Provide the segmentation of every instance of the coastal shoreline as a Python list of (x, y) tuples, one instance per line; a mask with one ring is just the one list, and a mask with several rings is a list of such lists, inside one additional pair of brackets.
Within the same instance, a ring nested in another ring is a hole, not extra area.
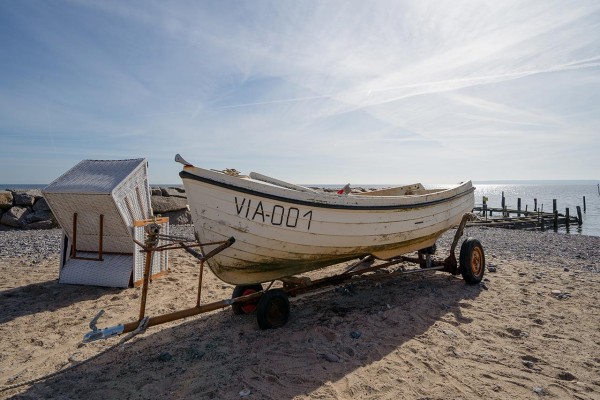
[[(391, 280), (356, 283), (349, 291), (332, 288), (316, 294), (292, 299), (291, 321), (279, 330), (259, 331), (254, 315), (236, 316), (227, 309), (151, 328), (125, 346), (123, 353), (115, 349), (86, 364), (31, 386), (0, 393), (0, 397), (33, 398), (141, 398), (155, 397), (344, 399), (393, 397), (418, 398), (530, 398), (545, 394), (551, 397), (597, 398), (600, 394), (600, 334), (597, 321), (600, 278), (600, 237), (468, 227), (465, 234), (479, 239), (485, 248), (487, 267), (495, 267), (496, 273), (486, 272), (484, 285), (468, 286), (460, 278), (443, 273), (420, 274)], [(60, 229), (49, 230), (0, 232), (0, 272), (5, 278), (0, 284), (0, 300), (3, 304), (0, 320), (0, 386), (17, 383), (53, 372), (88, 358), (115, 343), (118, 339), (78, 346), (91, 318), (102, 308), (107, 312), (98, 325), (102, 327), (135, 320), (139, 301), (140, 288), (116, 289), (57, 284)], [(171, 252), (171, 272), (153, 282), (149, 293), (148, 312), (153, 316), (186, 307), (195, 301), (198, 266), (186, 253)], [(206, 273), (203, 303), (230, 297), (233, 287)], [(438, 257), (445, 257), (454, 233), (451, 229), (438, 242)], [(189, 235), (193, 228), (182, 224), (171, 233)], [(317, 278), (341, 267), (335, 266), (309, 274)]]

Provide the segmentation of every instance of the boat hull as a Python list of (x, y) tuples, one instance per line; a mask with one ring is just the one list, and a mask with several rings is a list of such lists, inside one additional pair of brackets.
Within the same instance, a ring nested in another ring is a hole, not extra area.
[(237, 285), (259, 283), (299, 274), (369, 254), (381, 259), (388, 259), (433, 245), (442, 233), (458, 223), (464, 214), (474, 207), (473, 189), (471, 181), (451, 189), (419, 196), (334, 196), (326, 194), (300, 192), (270, 185), (266, 185), (186, 165), (180, 174), (187, 193), (192, 218), (199, 240), (204, 243), (223, 240), (233, 236), (236, 241), (227, 251), (219, 254), (207, 261), (210, 268), (220, 280)]

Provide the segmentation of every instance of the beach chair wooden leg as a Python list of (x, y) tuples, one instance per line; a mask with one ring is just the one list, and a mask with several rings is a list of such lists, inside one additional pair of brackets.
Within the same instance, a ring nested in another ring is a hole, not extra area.
[(73, 236), (72, 240), (71, 257), (75, 259), (77, 252), (76, 248), (77, 240), (77, 213), (74, 213), (72, 222), (73, 224)]
[(103, 240), (104, 220), (104, 215), (100, 213), (99, 220), (99, 240), (98, 259), (99, 261), (103, 261)]

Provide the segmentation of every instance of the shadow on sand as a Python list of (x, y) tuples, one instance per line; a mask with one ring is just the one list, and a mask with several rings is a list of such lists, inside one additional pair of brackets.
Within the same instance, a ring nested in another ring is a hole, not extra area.
[[(240, 391), (249, 391), (249, 398), (282, 399), (305, 396), (317, 390), (322, 397), (336, 397), (327, 391), (329, 383), (339, 381), (351, 373), (360, 377), (361, 369), (379, 361), (394, 353), (414, 356), (406, 343), (415, 339), (418, 345), (426, 347), (440, 329), (433, 327), (440, 320), (459, 329), (472, 321), (462, 315), (461, 308), (471, 307), (468, 301), (477, 298), (481, 289), (479, 285), (469, 286), (460, 279), (444, 274), (433, 274), (425, 276), (409, 276), (387, 281), (357, 283), (351, 291), (333, 290), (291, 299), (291, 319), (281, 330), (258, 331), (254, 315), (235, 316), (228, 310), (212, 313), (171, 326), (150, 328), (144, 335), (128, 343), (124, 351), (113, 350), (87, 363), (46, 381), (37, 383), (15, 397), (20, 398), (240, 398)], [(74, 287), (70, 296), (51, 307), (60, 307), (82, 299)], [(395, 372), (382, 367), (377, 373), (378, 378)], [(85, 295), (91, 298), (107, 293), (99, 289)], [(350, 387), (346, 395), (352, 398), (354, 388)], [(33, 296), (38, 284), (28, 290)], [(105, 345), (113, 345), (117, 339), (110, 339)]]
[(48, 311), (52, 312), (72, 305), (82, 301), (97, 299), (105, 295), (121, 293), (122, 289), (88, 286), (59, 284), (57, 279), (48, 281), (35, 283), (20, 287), (0, 291), (0, 302), (2, 305), (0, 312), (0, 324), (5, 323), (17, 318)]

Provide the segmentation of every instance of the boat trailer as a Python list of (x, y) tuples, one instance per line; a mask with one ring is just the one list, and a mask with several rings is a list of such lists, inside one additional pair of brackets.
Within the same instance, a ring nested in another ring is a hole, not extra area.
[[(104, 339), (123, 334), (143, 330), (149, 327), (231, 306), (234, 314), (245, 314), (256, 312), (258, 324), (261, 329), (279, 328), (287, 323), (289, 316), (289, 298), (330, 286), (337, 285), (352, 281), (385, 279), (411, 273), (431, 271), (444, 271), (454, 275), (461, 274), (467, 283), (474, 284), (481, 282), (485, 268), (485, 259), (482, 245), (477, 239), (467, 238), (462, 244), (458, 262), (454, 254), (467, 222), (478, 217), (467, 212), (463, 217), (455, 234), (448, 257), (443, 260), (434, 260), (435, 245), (418, 251), (417, 257), (400, 256), (384, 263), (369, 266), (375, 259), (371, 256), (366, 256), (350, 266), (342, 273), (314, 280), (303, 277), (288, 277), (279, 279), (284, 285), (280, 288), (271, 288), (276, 281), (268, 282), (266, 289), (260, 284), (235, 286), (232, 298), (206, 304), (201, 304), (204, 265), (207, 260), (231, 246), (236, 240), (232, 237), (223, 241), (206, 243), (179, 237), (160, 234), (161, 225), (153, 223), (146, 226), (147, 240), (143, 243), (133, 240), (145, 251), (145, 260), (141, 300), (138, 320), (102, 329), (97, 328), (97, 322), (104, 313), (103, 309), (92, 319), (89, 325), (92, 330), (84, 335), (83, 343)], [(177, 249), (183, 249), (200, 261), (197, 298), (195, 306), (170, 313), (151, 317), (146, 317), (146, 302), (148, 293), (153, 253)], [(388, 274), (374, 274), (373, 272), (404, 262), (417, 264), (420, 268), (406, 270), (402, 269)], [(215, 246), (212, 250), (202, 254), (195, 249)], [(159, 246), (159, 240), (168, 242)]]

